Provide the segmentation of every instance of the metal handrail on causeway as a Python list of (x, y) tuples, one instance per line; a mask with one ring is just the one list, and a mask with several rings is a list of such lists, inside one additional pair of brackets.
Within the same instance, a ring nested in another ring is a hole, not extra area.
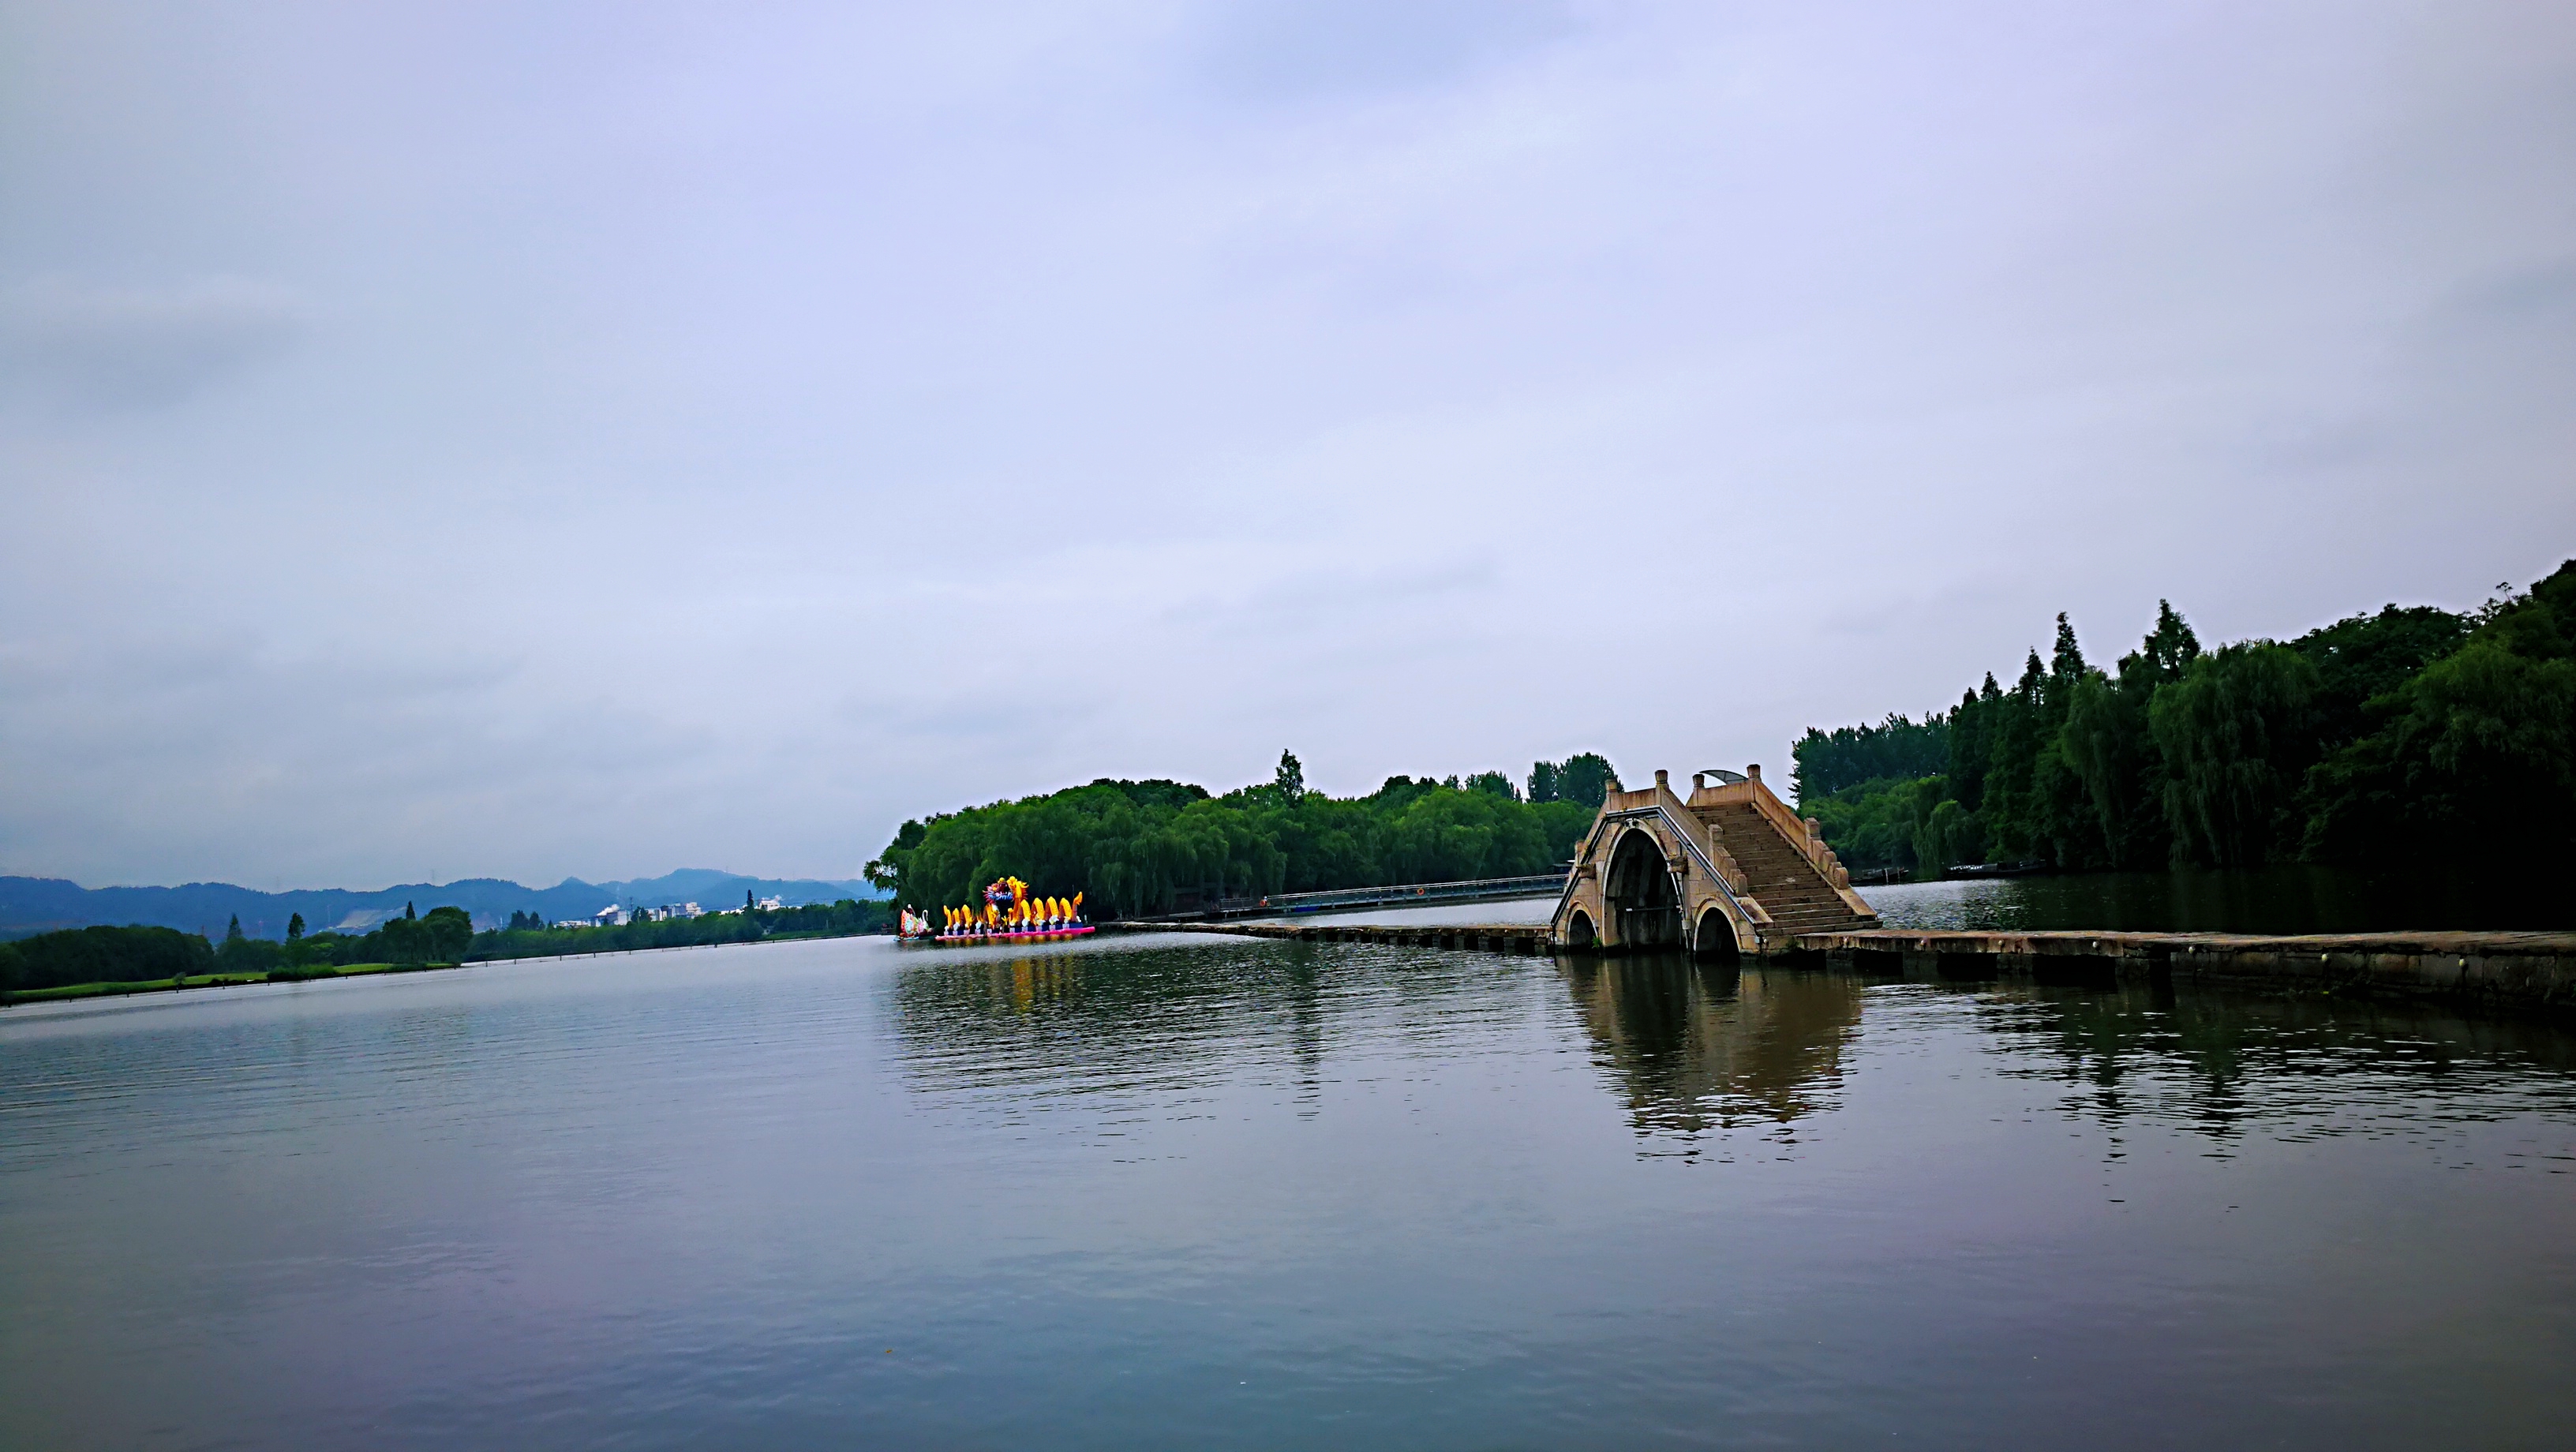
[(1561, 895), (1571, 869), (1566, 871), (1511, 877), (1368, 887), (1251, 898), (1227, 898), (1202, 908), (1173, 913), (1160, 918), (1137, 918), (1130, 921), (1204, 921), (1483, 900)]

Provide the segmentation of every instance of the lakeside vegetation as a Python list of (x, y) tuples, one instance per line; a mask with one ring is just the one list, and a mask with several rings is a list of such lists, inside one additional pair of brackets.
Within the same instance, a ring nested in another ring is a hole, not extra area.
[(1570, 857), (1616, 778), (1607, 760), (1593, 752), (1533, 765), (1524, 790), (1498, 770), (1439, 779), (1393, 776), (1367, 796), (1336, 798), (1306, 788), (1299, 759), (1284, 750), (1272, 780), (1216, 796), (1199, 786), (1166, 780), (1110, 780), (907, 822), (864, 873), (898, 901), (921, 907), (969, 902), (980, 885), (1006, 875), (1022, 876), (1039, 894), (1082, 894), (1093, 917), (1146, 916), (1170, 912), (1178, 902), (1215, 895), (1246, 897), (1416, 882), (1515, 876), (1547, 872)]
[(591, 928), (532, 928), (474, 931), (463, 908), (441, 905), (422, 915), (411, 910), (364, 935), (306, 934), (300, 914), (291, 920), (285, 942), (247, 937), (234, 918), (219, 946), (203, 936), (163, 927), (89, 927), (42, 934), (0, 945), (0, 1002), (37, 1001), (148, 991), (412, 971), (474, 962), (798, 938), (849, 936), (892, 931), (893, 908), (887, 903), (845, 899), (834, 904), (765, 910), (748, 906), (740, 911)]
[[(2065, 614), (2046, 660), (2034, 648), (2009, 689), (1990, 674), (1948, 711), (1808, 733), (1793, 746), (1795, 795), (1848, 867), (1932, 876), (1957, 865), (2027, 863), (2063, 869), (2238, 868), (2290, 861), (2363, 864), (2494, 856), (2524, 867), (2576, 865), (2576, 559), (2522, 593), (2506, 591), (2473, 613), (2390, 605), (2282, 641), (2250, 640), (2208, 649), (2167, 601), (2144, 639), (2106, 671), (2089, 663)], [(282, 942), (245, 936), (236, 917), (219, 943), (167, 927), (84, 927), (0, 943), (0, 1001), (227, 982), (284, 981), (446, 964), (892, 931), (897, 900), (924, 908), (970, 901), (982, 882), (1017, 874), (1043, 895), (1083, 895), (1094, 917), (1155, 916), (1188, 901), (1543, 873), (1568, 859), (1617, 777), (1596, 753), (1534, 764), (1522, 787), (1497, 770), (1440, 779), (1391, 776), (1374, 793), (1342, 799), (1306, 789), (1299, 760), (1284, 750), (1272, 780), (1219, 795), (1185, 782), (1109, 780), (906, 822), (865, 874), (896, 897), (575, 928), (548, 927), (524, 911), (505, 929), (477, 932), (461, 906), (405, 911), (365, 934), (308, 933), (297, 915)]]
[(503, 960), (800, 938), (852, 936), (893, 932), (896, 913), (891, 902), (845, 899), (833, 903), (771, 909), (752, 907), (688, 918), (638, 919), (623, 925), (574, 928), (527, 926), (475, 934), (463, 955), (467, 961)]
[(1808, 731), (1793, 749), (1799, 809), (1821, 822), (1827, 842), (1854, 871), (1893, 869), (1928, 877), (1957, 864), (2026, 862), (2067, 869), (2237, 867), (2292, 860), (2330, 864), (2481, 853), (2527, 863), (2576, 864), (2576, 559), (2523, 593), (2507, 592), (2465, 615), (2422, 606), (2352, 616), (2285, 642), (2255, 639), (2205, 650), (2184, 618), (2162, 601), (2155, 627), (2108, 672), (2088, 664), (2063, 613), (2048, 660), (2032, 650), (2012, 687), (1990, 675), (1954, 707), (1919, 721), (1893, 714), (1879, 725)]

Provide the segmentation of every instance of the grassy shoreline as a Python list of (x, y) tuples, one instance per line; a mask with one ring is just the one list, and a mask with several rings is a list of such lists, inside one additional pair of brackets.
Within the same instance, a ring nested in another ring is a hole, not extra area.
[[(612, 947), (593, 951), (542, 955), (470, 958), (462, 962), (416, 964), (370, 963), (278, 972), (219, 973), (153, 980), (97, 982), (0, 992), (0, 1008), (15, 1005), (274, 983), (325, 981), (335, 978), (438, 971), (485, 964), (532, 963), (601, 956), (682, 951), (698, 948), (742, 946), (731, 942), (638, 947)], [(887, 936), (880, 933), (854, 934), (822, 931), (805, 933), (783, 933), (753, 941), (760, 943), (798, 942), (857, 936)]]
[(454, 968), (460, 964), (402, 964), (380, 963), (349, 965), (301, 975), (272, 975), (263, 972), (206, 974), (154, 980), (94, 982), (0, 993), (0, 1006), (251, 985), (273, 982), (326, 981), (331, 978)]

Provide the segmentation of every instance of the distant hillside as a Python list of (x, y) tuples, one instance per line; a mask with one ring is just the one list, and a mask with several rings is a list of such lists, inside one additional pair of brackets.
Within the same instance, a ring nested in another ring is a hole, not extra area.
[(862, 881), (764, 879), (706, 869), (681, 869), (658, 878), (593, 884), (573, 878), (542, 890), (498, 879), (471, 879), (445, 884), (406, 884), (375, 890), (320, 889), (269, 893), (224, 883), (193, 883), (180, 886), (83, 888), (67, 880), (0, 876), (0, 938), (95, 924), (163, 926), (220, 937), (236, 914), (246, 935), (282, 939), (291, 916), (301, 913), (309, 930), (365, 931), (412, 904), (420, 913), (443, 904), (467, 910), (477, 929), (504, 926), (513, 912), (533, 911), (548, 921), (590, 916), (609, 904), (654, 906), (693, 901), (708, 909), (742, 905), (746, 891), (761, 898), (776, 896), (789, 906), (881, 897), (881, 892)]

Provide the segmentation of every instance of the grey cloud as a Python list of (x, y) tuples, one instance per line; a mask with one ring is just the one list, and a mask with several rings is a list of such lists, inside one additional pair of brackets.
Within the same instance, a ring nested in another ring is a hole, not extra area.
[(1210, 78), (1227, 93), (1278, 99), (1306, 99), (1429, 85), (1451, 80), (1490, 60), (1562, 39), (1578, 29), (1571, 6), (1546, 0), (1252, 0), (1216, 7), (1205, 45)]
[[(144, 841), (179, 845), (220, 863), (246, 832), (266, 838), (261, 865), (308, 882), (402, 878), (424, 844), (489, 830), (477, 825), (536, 808), (590, 821), (667, 810), (650, 802), (650, 785), (712, 750), (709, 735), (610, 701), (532, 699), (527, 672), (506, 660), (468, 655), (403, 661), (376, 653), (289, 657), (240, 632), (195, 630), (175, 621), (155, 635), (64, 645), (0, 640), (0, 745), (11, 759), (43, 762), (42, 772), (13, 775), (0, 792), (0, 809), (13, 830), (0, 840), (0, 871), (123, 879), (117, 859)], [(556, 833), (531, 819), (473, 853), (515, 858), (523, 872), (541, 872), (558, 850), (529, 851)]]
[(107, 880), (635, 877), (712, 859), (771, 874), (848, 877), (906, 816), (1103, 775), (1256, 780), (1292, 745), (1320, 785), (1604, 750), (1626, 771), (1781, 758), (1799, 730), (1942, 702), (2045, 635), (2060, 608), (2117, 652), (2166, 596), (2210, 639), (2287, 632), (2392, 598), (2464, 603), (2576, 551), (2576, 369), (2570, 368), (2576, 10), (2483, 1), (2294, 0), (2263, 7), (1522, 4), (1115, 0), (1093, 7), (757, 6), (236, 8), (193, 28), (122, 0), (0, 14), (0, 854), (12, 868)]
[(61, 278), (44, 278), (19, 285), (0, 302), (0, 375), (22, 392), (69, 406), (104, 410), (149, 409), (179, 403), (290, 350), (302, 328), (303, 310), (295, 294), (277, 286), (233, 278), (210, 278), (164, 289), (82, 286)]
[(2420, 330), (2427, 351), (2448, 355), (2453, 362), (2480, 359), (2499, 341), (2513, 348), (2528, 363), (2547, 367), (2563, 376), (2576, 371), (2576, 257), (2559, 257), (2540, 264), (2503, 269), (2466, 282), (2450, 291), (2427, 315)]
[(1164, 617), (1174, 625), (1195, 626), (1210, 638), (1241, 644), (1256, 640), (1290, 638), (1303, 642), (1318, 634), (1365, 634), (1371, 619), (1466, 593), (1491, 590), (1497, 583), (1497, 569), (1491, 560), (1455, 559), (1365, 571), (1342, 568), (1308, 569), (1258, 583), (1230, 598), (1203, 597), (1169, 606)]

